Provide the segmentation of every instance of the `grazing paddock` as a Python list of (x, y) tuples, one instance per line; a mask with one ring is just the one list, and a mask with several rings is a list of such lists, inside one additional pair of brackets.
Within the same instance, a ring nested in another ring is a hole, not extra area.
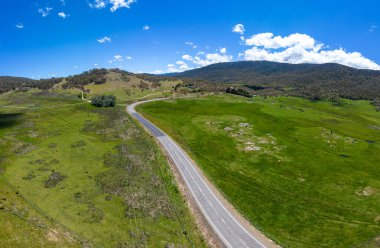
[(24, 247), (33, 244), (38, 247), (78, 247), (86, 244), (95, 247), (164, 247), (170, 245), (177, 247), (190, 247), (189, 239), (197, 248), (206, 246), (185, 203), (177, 187), (170, 168), (155, 142), (126, 113), (124, 107), (104, 108), (96, 108), (78, 98), (77, 95), (63, 95), (51, 93), (29, 92), (2, 96), (0, 102), (12, 107), (0, 108), (0, 247)]
[(338, 105), (330, 102), (315, 102), (303, 99), (290, 97), (246, 98), (225, 95), (193, 99), (180, 99), (147, 103), (138, 107), (139, 111), (156, 124), (183, 146), (222, 193), (249, 221), (282, 246), (288, 247), (379, 247), (380, 240), (380, 115), (369, 102), (345, 100)]

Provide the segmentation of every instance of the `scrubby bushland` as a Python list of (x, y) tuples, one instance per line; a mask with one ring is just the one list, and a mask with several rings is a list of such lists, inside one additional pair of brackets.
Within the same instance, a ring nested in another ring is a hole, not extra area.
[(84, 86), (92, 83), (97, 84), (102, 84), (106, 83), (106, 76), (108, 72), (106, 69), (95, 69), (88, 71), (78, 75), (68, 77), (66, 80), (67, 80), (67, 82), (64, 86), (64, 88), (83, 88)]
[(370, 103), (375, 107), (376, 111), (378, 111), (379, 113), (380, 109), (380, 98), (376, 98)]
[(108, 95), (108, 96), (103, 95), (101, 96), (96, 96), (91, 100), (91, 104), (97, 107), (114, 107), (116, 104), (116, 97), (112, 95)]
[(228, 89), (227, 87), (226, 93), (238, 95), (250, 98), (251, 97), (253, 96), (247, 91), (243, 89), (231, 87), (229, 87)]
[(2, 94), (13, 90), (18, 91), (26, 91), (32, 88), (38, 88), (36, 89), (46, 90), (51, 88), (62, 81), (62, 78), (54, 78), (48, 79), (34, 80), (26, 78), (14, 77), (0, 77), (0, 94)]

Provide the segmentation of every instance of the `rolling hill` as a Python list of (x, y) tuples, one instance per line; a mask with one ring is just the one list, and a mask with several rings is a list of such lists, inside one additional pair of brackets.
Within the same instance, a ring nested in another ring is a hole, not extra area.
[(262, 61), (247, 61), (243, 62), (232, 62), (215, 64), (201, 68), (174, 74), (167, 75), (178, 78), (183, 78), (202, 79), (222, 83), (251, 85), (267, 88), (286, 90), (291, 95), (323, 97), (328, 95), (335, 94), (341, 97), (352, 99), (364, 99), (371, 100), (380, 96), (380, 71), (366, 70), (361, 70), (337, 64), (291, 64)]

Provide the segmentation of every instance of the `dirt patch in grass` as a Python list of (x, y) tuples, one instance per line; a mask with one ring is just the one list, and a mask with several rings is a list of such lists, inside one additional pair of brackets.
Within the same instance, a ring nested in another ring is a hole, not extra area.
[(355, 193), (360, 196), (368, 197), (371, 196), (376, 193), (376, 189), (373, 188), (369, 186), (368, 186), (364, 188), (356, 191)]

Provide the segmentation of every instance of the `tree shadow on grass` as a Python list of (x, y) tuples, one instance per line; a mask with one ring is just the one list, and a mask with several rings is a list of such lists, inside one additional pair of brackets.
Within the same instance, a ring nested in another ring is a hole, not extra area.
[(11, 127), (20, 123), (21, 119), (21, 118), (23, 114), (19, 113), (3, 114), (0, 113), (0, 129)]

